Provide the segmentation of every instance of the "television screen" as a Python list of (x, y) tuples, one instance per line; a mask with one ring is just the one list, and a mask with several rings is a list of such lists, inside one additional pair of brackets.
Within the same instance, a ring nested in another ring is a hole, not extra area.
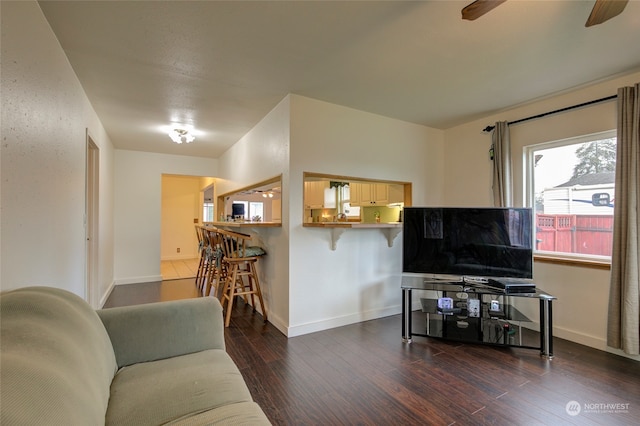
[(533, 277), (532, 210), (527, 208), (446, 208), (406, 207), (404, 211), (403, 238), (403, 272), (478, 277), (504, 277), (529, 279)]
[(243, 216), (244, 218), (245, 212), (245, 205), (241, 203), (233, 203), (232, 206), (232, 214), (234, 218), (238, 216)]

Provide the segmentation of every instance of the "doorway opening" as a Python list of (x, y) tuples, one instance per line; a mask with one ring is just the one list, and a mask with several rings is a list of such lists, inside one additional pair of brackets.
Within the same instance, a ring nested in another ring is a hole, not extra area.
[[(209, 213), (206, 199), (210, 192), (210, 202), (213, 203), (213, 186), (214, 178), (210, 177), (166, 174), (162, 174), (161, 233), (160, 268), (162, 280), (189, 279), (196, 277), (200, 257), (199, 246), (195, 227), (207, 221)], [(210, 207), (210, 214), (213, 214), (213, 206)]]
[(98, 222), (99, 218), (99, 149), (89, 134), (88, 129), (86, 130), (86, 164), (85, 187), (86, 194), (85, 201), (85, 235), (86, 239), (85, 254), (85, 299), (93, 308), (98, 308), (99, 282), (98, 234), (99, 230)]

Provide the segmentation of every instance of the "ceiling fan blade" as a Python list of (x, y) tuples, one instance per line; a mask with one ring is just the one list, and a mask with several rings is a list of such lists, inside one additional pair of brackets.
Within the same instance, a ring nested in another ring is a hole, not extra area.
[(507, 0), (475, 0), (474, 2), (468, 5), (462, 9), (462, 19), (469, 20), (474, 20), (482, 16), (493, 9), (506, 1)]
[(600, 24), (618, 15), (623, 11), (629, 0), (597, 0), (585, 25), (587, 27)]

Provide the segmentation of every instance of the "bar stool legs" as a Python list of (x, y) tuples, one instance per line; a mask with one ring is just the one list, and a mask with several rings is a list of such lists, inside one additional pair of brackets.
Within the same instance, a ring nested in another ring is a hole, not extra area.
[(222, 295), (222, 305), (225, 310), (225, 327), (229, 326), (235, 296), (242, 296), (248, 304), (248, 296), (251, 296), (251, 301), (254, 311), (256, 310), (255, 295), (258, 295), (264, 321), (267, 322), (267, 311), (265, 307), (264, 300), (260, 286), (256, 265), (258, 260), (265, 252), (259, 247), (248, 247), (247, 242), (252, 238), (248, 235), (225, 230), (217, 229), (217, 238), (223, 253), (223, 262), (226, 268), (226, 278)]
[(226, 310), (225, 315), (225, 327), (229, 327), (234, 300), (236, 296), (242, 296), (248, 303), (247, 296), (251, 296), (251, 302), (254, 312), (256, 311), (255, 299), (254, 295), (257, 295), (262, 311), (264, 322), (268, 319), (263, 297), (261, 290), (256, 267), (257, 258), (241, 258), (237, 259), (232, 259), (228, 262), (229, 266), (229, 270), (223, 294), (223, 306)]
[(198, 267), (195, 279), (195, 283), (198, 288), (201, 289), (200, 283), (204, 274), (205, 262), (204, 242), (203, 237), (203, 233), (204, 229), (196, 224), (195, 229), (198, 241), (198, 249), (200, 256)]

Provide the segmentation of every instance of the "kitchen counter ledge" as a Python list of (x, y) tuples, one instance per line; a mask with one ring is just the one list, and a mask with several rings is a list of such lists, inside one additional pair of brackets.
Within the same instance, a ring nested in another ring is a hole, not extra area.
[(403, 229), (403, 222), (385, 223), (372, 223), (350, 222), (314, 222), (312, 223), (303, 223), (303, 227), (312, 228), (320, 228), (329, 229), (331, 233), (331, 250), (336, 250), (337, 242), (346, 229), (380, 229), (385, 234), (388, 243), (388, 247), (393, 247), (393, 243), (395, 239)]
[(249, 228), (254, 227), (252, 228), (258, 227), (262, 228), (269, 227), (280, 227), (282, 226), (281, 222), (234, 222), (228, 221), (230, 222), (224, 221), (226, 222), (205, 222), (205, 226), (221, 227), (238, 228)]
[(315, 222), (311, 223), (304, 223), (303, 227), (335, 228), (378, 228), (383, 229), (394, 228), (398, 228), (402, 229), (403, 223), (399, 222), (387, 223), (373, 223), (351, 222)]

